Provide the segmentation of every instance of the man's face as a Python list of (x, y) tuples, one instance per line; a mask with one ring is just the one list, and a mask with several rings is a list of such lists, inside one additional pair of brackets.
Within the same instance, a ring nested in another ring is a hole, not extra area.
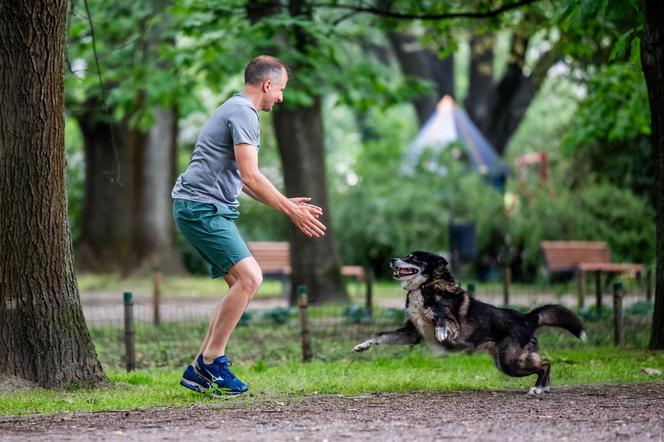
[(267, 112), (271, 111), (275, 104), (283, 102), (283, 95), (288, 79), (287, 73), (283, 72), (281, 78), (273, 80), (267, 80), (263, 82), (263, 89), (264, 95), (262, 103), (261, 110)]

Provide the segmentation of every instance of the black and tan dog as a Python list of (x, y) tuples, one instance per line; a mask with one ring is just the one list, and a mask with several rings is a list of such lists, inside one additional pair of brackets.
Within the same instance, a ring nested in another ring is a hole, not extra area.
[(583, 340), (586, 335), (580, 319), (569, 310), (559, 305), (545, 305), (525, 314), (509, 309), (496, 307), (474, 299), (459, 287), (447, 267), (448, 263), (443, 257), (420, 251), (409, 254), (405, 259), (392, 259), (391, 264), (394, 278), (401, 281), (402, 287), (408, 291), (406, 302), (406, 321), (404, 327), (393, 331), (377, 333), (366, 341), (355, 346), (354, 351), (362, 352), (376, 344), (417, 344), (424, 340), (430, 347), (443, 352), (450, 352), (484, 350), (491, 354), (497, 368), (508, 375), (518, 377), (537, 374), (536, 384), (528, 393), (537, 394), (550, 390), (550, 364), (540, 356), (535, 332), (539, 326), (554, 326), (564, 328)]

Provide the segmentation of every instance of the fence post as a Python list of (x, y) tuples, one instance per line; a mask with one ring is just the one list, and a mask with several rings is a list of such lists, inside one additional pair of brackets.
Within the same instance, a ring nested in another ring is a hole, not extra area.
[(125, 334), (126, 366), (127, 371), (129, 372), (135, 369), (135, 348), (134, 333), (133, 296), (131, 292), (124, 292), (123, 296), (124, 304), (124, 322)]
[(371, 268), (367, 267), (365, 268), (366, 286), (366, 294), (365, 305), (368, 316), (372, 319), (372, 312), (373, 278), (373, 272)]
[(160, 306), (161, 288), (161, 284), (162, 274), (160, 268), (155, 268), (153, 271), (153, 322), (155, 326), (160, 326)]
[(301, 330), (302, 356), (303, 362), (308, 362), (312, 359), (310, 340), (310, 335), (308, 325), (308, 317), (307, 313), (308, 303), (308, 295), (307, 293), (308, 289), (306, 285), (299, 285), (297, 290), (299, 301), (300, 320)]
[(503, 270), (503, 305), (505, 306), (509, 305), (510, 290), (511, 278), (511, 267), (505, 266)]
[(614, 343), (616, 346), (620, 346), (624, 345), (623, 311), (622, 307), (624, 294), (622, 282), (615, 282), (613, 285), (613, 299), (614, 321)]
[(474, 283), (469, 283), (467, 286), (467, 291), (470, 296), (474, 298), (475, 294), (476, 287)]

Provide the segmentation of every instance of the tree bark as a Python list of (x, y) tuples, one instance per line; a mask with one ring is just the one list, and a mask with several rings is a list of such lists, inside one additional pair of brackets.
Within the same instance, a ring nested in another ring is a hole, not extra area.
[(171, 199), (170, 194), (175, 178), (176, 145), (177, 131), (177, 110), (157, 108), (154, 112), (155, 120), (155, 125), (149, 130), (144, 148), (143, 159), (143, 166), (140, 172), (140, 202), (138, 207), (135, 240), (136, 252), (139, 260), (135, 265), (139, 267), (147, 266), (160, 268), (170, 272), (182, 270), (180, 256), (174, 246), (175, 233), (171, 213)]
[[(146, 137), (138, 131), (130, 129), (127, 123), (108, 123), (95, 111), (77, 116), (83, 136), (85, 151), (85, 195), (82, 211), (81, 237), (77, 246), (77, 266), (80, 271), (107, 272), (129, 272), (130, 263), (136, 263), (138, 257), (134, 251), (134, 235), (139, 192), (138, 177), (142, 162), (141, 153)], [(90, 102), (86, 108), (94, 109), (102, 107)]]
[(652, 160), (655, 171), (655, 183), (654, 193), (656, 212), (656, 251), (655, 302), (650, 341), (650, 349), (664, 349), (664, 11), (657, 0), (645, 0), (645, 25), (641, 41), (641, 56), (642, 66), (648, 90), (650, 110), (651, 114)]
[(517, 129), (533, 99), (541, 87), (549, 70), (557, 60), (558, 52), (557, 46), (546, 52), (541, 56), (530, 75), (525, 75), (524, 71), (525, 57), (529, 42), (528, 37), (513, 35), (506, 72), (499, 81), (493, 82), (493, 46), (495, 41), (492, 35), (482, 35), (471, 38), (471, 54), (469, 91), (464, 103), (469, 115), (499, 155), (503, 156), (509, 140)]
[(64, 144), (64, 33), (67, 5), (65, 0), (33, 0), (0, 4), (0, 177), (0, 333), (0, 373), (24, 378), (44, 387), (65, 387), (73, 384), (92, 385), (105, 380), (87, 329), (81, 308), (74, 266), (67, 211)]
[(313, 203), (325, 208), (320, 220), (328, 228), (324, 237), (314, 239), (306, 237), (294, 226), (290, 226), (289, 230), (291, 249), (292, 284), (290, 301), (293, 306), (296, 302), (296, 287), (305, 283), (308, 287), (310, 299), (318, 304), (334, 301), (348, 302), (348, 298), (340, 272), (340, 259), (331, 222), (330, 209), (328, 203), (324, 143), (321, 105), (319, 96), (310, 107), (300, 107), (290, 110), (281, 108), (274, 112), (274, 125), (283, 167), (286, 192), (289, 196), (310, 196)]
[(412, 101), (421, 126), (432, 116), (440, 97), (446, 95), (454, 96), (453, 63), (453, 56), (448, 57), (444, 60), (439, 60), (436, 54), (420, 46), (416, 37), (402, 32), (388, 32), (388, 37), (390, 41), (404, 74), (430, 81), (435, 87), (435, 93), (419, 96)]
[(469, 88), (464, 101), (465, 108), (472, 120), (478, 124), (490, 117), (489, 101), (494, 85), (493, 77), (494, 73), (493, 65), (494, 63), (494, 55), (493, 48), (495, 41), (493, 34), (483, 34), (481, 35), (473, 35), (470, 40)]

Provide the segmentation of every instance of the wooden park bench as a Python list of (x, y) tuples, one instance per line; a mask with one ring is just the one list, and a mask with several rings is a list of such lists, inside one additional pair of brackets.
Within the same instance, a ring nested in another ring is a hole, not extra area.
[[(248, 246), (254, 257), (263, 271), (264, 276), (277, 278), (281, 280), (283, 284), (284, 293), (286, 293), (288, 285), (288, 279), (291, 273), (290, 254), (290, 245), (288, 242), (274, 241), (249, 241)], [(364, 267), (357, 265), (349, 265), (340, 267), (342, 276), (350, 277), (359, 282), (366, 281), (366, 273)]]
[(550, 272), (573, 272), (577, 282), (578, 302), (580, 307), (584, 305), (585, 287), (585, 278), (588, 273), (594, 273), (596, 293), (597, 307), (601, 309), (602, 301), (602, 273), (609, 278), (618, 274), (641, 278), (644, 271), (644, 264), (630, 263), (615, 263), (611, 262), (608, 246), (606, 242), (596, 241), (543, 241), (541, 245), (546, 269)]

